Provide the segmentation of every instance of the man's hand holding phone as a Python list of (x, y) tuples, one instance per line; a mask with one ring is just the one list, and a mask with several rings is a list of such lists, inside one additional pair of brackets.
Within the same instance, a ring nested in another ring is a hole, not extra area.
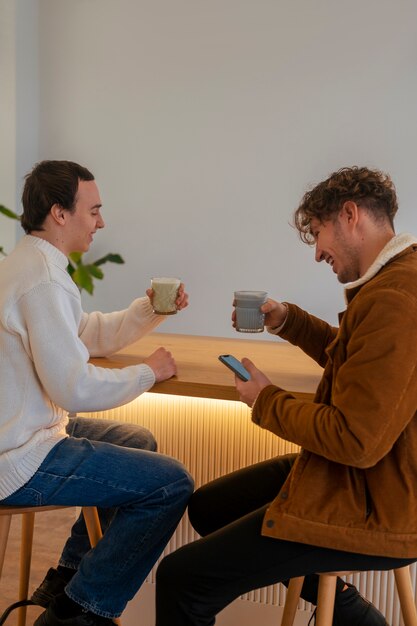
[(241, 380), (245, 382), (250, 379), (250, 375), (248, 371), (244, 367), (240, 361), (232, 355), (228, 354), (225, 354), (218, 357), (221, 362), (232, 371), (234, 372), (237, 377)]
[(245, 403), (250, 407), (252, 407), (260, 392), (266, 387), (273, 383), (258, 369), (256, 367), (251, 360), (247, 358), (243, 358), (241, 362), (250, 375), (250, 379), (248, 382), (244, 382), (236, 378), (236, 388), (239, 394), (241, 401)]
[(243, 358), (241, 362), (231, 355), (220, 355), (219, 360), (235, 373), (235, 380), (236, 388), (240, 396), (240, 400), (245, 403), (250, 407), (252, 407), (259, 393), (266, 387), (272, 384), (270, 380), (247, 358)]

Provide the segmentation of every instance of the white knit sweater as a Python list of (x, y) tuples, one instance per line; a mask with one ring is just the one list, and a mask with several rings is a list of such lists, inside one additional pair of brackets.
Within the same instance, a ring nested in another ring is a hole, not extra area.
[(152, 387), (155, 381), (153, 370), (145, 364), (119, 369), (106, 369), (88, 364), (90, 356), (106, 356), (135, 341), (156, 327), (165, 318), (155, 315), (147, 297), (136, 299), (126, 310), (107, 314), (96, 312), (89, 314), (82, 311), (79, 291), (66, 271), (68, 261), (65, 255), (43, 239), (28, 235), (21, 239), (13, 252), (0, 263), (0, 500), (13, 493), (31, 478), (54, 445), (66, 436), (67, 412), (104, 410), (125, 404)]

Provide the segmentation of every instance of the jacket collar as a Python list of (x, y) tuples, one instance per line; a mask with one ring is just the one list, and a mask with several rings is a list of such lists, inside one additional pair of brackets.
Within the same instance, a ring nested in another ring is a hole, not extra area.
[(384, 247), (364, 275), (357, 280), (350, 283), (345, 287), (345, 299), (346, 303), (350, 302), (353, 297), (359, 290), (361, 286), (362, 286), (370, 280), (389, 262), (412, 246), (417, 247), (417, 237), (407, 233), (402, 233), (393, 237)]

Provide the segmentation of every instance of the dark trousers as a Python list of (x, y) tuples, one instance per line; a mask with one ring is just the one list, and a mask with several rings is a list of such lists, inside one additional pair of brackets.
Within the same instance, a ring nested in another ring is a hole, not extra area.
[[(188, 510), (191, 523), (202, 538), (182, 547), (162, 560), (157, 571), (156, 604), (156, 626), (212, 626), (215, 622), (215, 615), (239, 596), (255, 589), (287, 580), (300, 575), (313, 575), (317, 572), (345, 570), (385, 570), (405, 566), (417, 559), (401, 559), (350, 553), (261, 536), (261, 525), (267, 506), (275, 497), (286, 478), (296, 455), (285, 455), (234, 472), (209, 483), (196, 491), (190, 500)], [(316, 598), (317, 576), (307, 578), (303, 596), (306, 600), (314, 602)]]

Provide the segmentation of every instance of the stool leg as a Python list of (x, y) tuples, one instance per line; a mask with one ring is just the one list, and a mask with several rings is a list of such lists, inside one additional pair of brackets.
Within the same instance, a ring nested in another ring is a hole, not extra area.
[[(23, 600), (27, 599), (28, 593), (32, 550), (35, 512), (32, 512), (22, 514), (21, 548), (20, 557), (20, 569), (19, 592), (19, 600)], [(18, 626), (25, 626), (26, 620), (26, 616), (27, 606), (19, 607), (18, 614)]]
[(2, 515), (0, 518), (0, 577), (1, 579), (2, 570), (4, 562), (7, 544), (9, 532), (11, 521), (12, 515)]
[(319, 580), (316, 618), (316, 626), (332, 626), (336, 588), (337, 577), (332, 575), (321, 574)]
[(293, 626), (298, 604), (302, 587), (303, 586), (304, 578), (303, 576), (290, 579), (285, 603), (282, 617), (281, 626)]
[(82, 511), (88, 534), (90, 541), (91, 546), (95, 547), (102, 536), (101, 526), (98, 514), (96, 507), (88, 506), (82, 507)]
[(401, 608), (401, 611), (405, 626), (417, 626), (417, 613), (414, 599), (414, 595), (411, 582), (409, 566), (399, 568), (394, 570), (394, 575)]

